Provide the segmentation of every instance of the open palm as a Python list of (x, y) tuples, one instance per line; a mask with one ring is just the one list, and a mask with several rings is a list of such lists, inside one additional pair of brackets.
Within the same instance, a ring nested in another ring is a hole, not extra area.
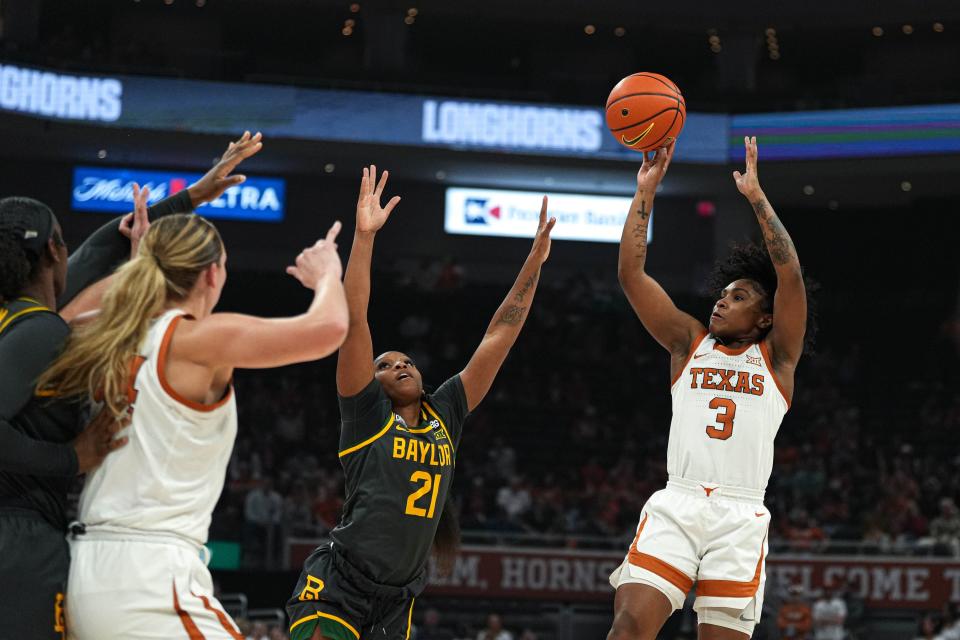
[(357, 231), (366, 232), (376, 232), (383, 226), (394, 208), (401, 198), (397, 196), (392, 197), (384, 208), (380, 205), (380, 201), (389, 175), (388, 171), (383, 171), (378, 184), (376, 177), (376, 166), (372, 165), (368, 168), (364, 168), (360, 191), (358, 199), (356, 225)]

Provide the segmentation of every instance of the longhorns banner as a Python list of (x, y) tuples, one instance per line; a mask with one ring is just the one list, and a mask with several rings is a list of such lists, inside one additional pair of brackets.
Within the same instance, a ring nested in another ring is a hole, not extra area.
[[(611, 601), (614, 592), (608, 582), (608, 576), (623, 560), (623, 554), (610, 552), (464, 546), (450, 575), (441, 577), (431, 566), (429, 593), (442, 596), (529, 599), (563, 601)], [(784, 585), (801, 584), (807, 593), (819, 591), (827, 584), (842, 586), (862, 598), (870, 608), (935, 609), (947, 602), (960, 602), (960, 562), (952, 559), (897, 557), (878, 558), (850, 556), (819, 557), (781, 555), (770, 558), (767, 564), (767, 577)], [(316, 545), (312, 542), (291, 542), (290, 560), (293, 567), (299, 567)]]

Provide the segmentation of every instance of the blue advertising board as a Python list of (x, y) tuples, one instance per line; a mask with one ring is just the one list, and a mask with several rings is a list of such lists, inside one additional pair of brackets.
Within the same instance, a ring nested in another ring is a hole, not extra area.
[[(162, 78), (68, 74), (0, 62), (0, 111), (45, 119), (76, 121), (114, 127), (235, 135), (245, 130), (259, 130), (269, 137), (442, 148), (540, 156), (561, 156), (582, 159), (641, 161), (638, 153), (621, 146), (607, 130), (602, 107), (525, 103), (340, 90), (323, 90), (285, 86)], [(960, 104), (916, 107), (734, 115), (689, 112), (674, 158), (677, 162), (719, 164), (743, 161), (743, 135), (758, 135), (763, 158), (776, 160), (960, 153)]]
[[(72, 208), (77, 211), (126, 213), (133, 209), (133, 186), (135, 182), (150, 189), (149, 202), (151, 204), (186, 188), (201, 177), (200, 173), (162, 171), (109, 167), (76, 166), (74, 170), (71, 198)], [(285, 213), (285, 183), (283, 179), (248, 176), (244, 183), (229, 188), (219, 198), (198, 208), (198, 212), (209, 218), (263, 222), (281, 222)]]

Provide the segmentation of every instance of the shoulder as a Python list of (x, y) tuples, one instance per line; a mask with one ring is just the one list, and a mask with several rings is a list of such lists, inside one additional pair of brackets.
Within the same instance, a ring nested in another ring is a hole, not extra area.
[(448, 379), (439, 387), (433, 393), (426, 396), (426, 401), (437, 408), (437, 410), (444, 413), (449, 412), (460, 406), (466, 407), (466, 392), (460, 375), (456, 374)]
[(374, 378), (362, 389), (356, 394), (349, 396), (338, 395), (338, 402), (340, 407), (341, 417), (344, 422), (353, 422), (367, 419), (371, 416), (378, 421), (384, 416), (392, 413), (392, 403), (379, 382)]
[(70, 331), (69, 326), (63, 318), (53, 311), (47, 310), (33, 311), (17, 316), (17, 311), (11, 310), (7, 320), (0, 323), (0, 336), (4, 341), (11, 340), (23, 341), (27, 340), (35, 346), (39, 343), (54, 342), (60, 343), (68, 336)]

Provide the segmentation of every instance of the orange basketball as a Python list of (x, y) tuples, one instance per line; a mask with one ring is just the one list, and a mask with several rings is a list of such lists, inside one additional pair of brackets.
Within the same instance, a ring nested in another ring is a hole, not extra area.
[(617, 83), (610, 93), (606, 105), (606, 122), (610, 131), (621, 144), (635, 151), (650, 151), (667, 145), (678, 137), (686, 119), (685, 102), (677, 86), (665, 76), (654, 73), (641, 72), (630, 75)]

